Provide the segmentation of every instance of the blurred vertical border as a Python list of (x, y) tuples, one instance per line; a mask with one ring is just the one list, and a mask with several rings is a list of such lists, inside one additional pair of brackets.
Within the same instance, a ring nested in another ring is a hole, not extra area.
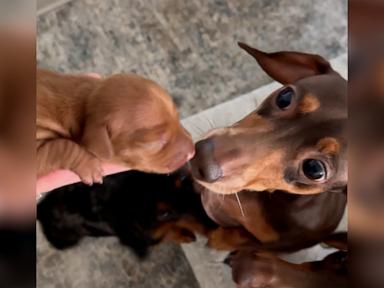
[(349, 163), (348, 203), (349, 217), (349, 244), (350, 254), (349, 263), (350, 275), (349, 279), (350, 287), (378, 288), (384, 286), (384, 169), (384, 17), (384, 0), (349, 0), (349, 89), (348, 93), (349, 101), (349, 144), (350, 148)]
[(35, 210), (35, 165), (34, 161), (35, 153), (35, 110), (36, 30), (36, 4), (34, 0), (0, 0), (0, 287), (9, 288), (24, 288), (36, 287), (35, 273), (36, 259)]

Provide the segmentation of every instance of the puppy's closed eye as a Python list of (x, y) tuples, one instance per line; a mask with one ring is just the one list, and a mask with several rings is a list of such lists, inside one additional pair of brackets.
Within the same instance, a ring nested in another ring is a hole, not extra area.
[(169, 141), (169, 133), (166, 128), (164, 124), (151, 128), (146, 128), (137, 130), (134, 134), (132, 138), (135, 146), (143, 148), (152, 151), (159, 151), (165, 147)]

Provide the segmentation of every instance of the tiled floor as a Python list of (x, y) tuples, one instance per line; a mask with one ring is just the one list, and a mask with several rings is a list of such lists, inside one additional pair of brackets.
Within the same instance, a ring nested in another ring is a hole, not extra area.
[(147, 260), (141, 263), (137, 260), (129, 250), (123, 247), (113, 238), (97, 239), (87, 239), (81, 243), (78, 247), (63, 252), (59, 252), (51, 248), (40, 231), (40, 227), (38, 227), (37, 246), (37, 282), (39, 288), (125, 288), (129, 287), (140, 288), (160, 288), (164, 287), (175, 288), (198, 288), (199, 286), (180, 247), (169, 245), (163, 245), (155, 249)]
[(214, 1), (196, 0), (187, 1), (167, 0), (108, 0), (74, 0), (61, 9), (41, 16), (38, 22), (39, 35), (38, 50), (39, 65), (62, 71), (91, 71), (107, 74), (124, 71), (140, 73), (158, 81), (169, 90), (180, 107), (181, 115), (184, 117), (256, 88), (270, 80), (245, 53), (237, 47), (236, 41), (245, 41), (267, 51), (290, 49), (314, 52), (332, 58), (345, 51), (346, 43), (346, 0), (337, 1), (331, 0), (285, 0), (281, 1), (261, 0), (218, 0)]
[(37, 14), (37, 15), (41, 15), (55, 10), (60, 8), (65, 4), (73, 0), (37, 0), (36, 4)]
[[(58, 9), (42, 15), (38, 20), (38, 59), (41, 66), (67, 72), (95, 72), (106, 74), (121, 72), (133, 72), (145, 75), (159, 82), (170, 91), (180, 110), (182, 117), (188, 116), (241, 94), (252, 90), (270, 81), (253, 60), (237, 47), (236, 41), (245, 41), (267, 51), (286, 50), (298, 50), (318, 53), (330, 59), (346, 51), (346, 28), (347, 2), (330, 0), (274, 0), (194, 0), (188, 1), (166, 0), (74, 0)], [(121, 287), (192, 288), (199, 286), (181, 249), (176, 246), (163, 246), (158, 248), (149, 261), (140, 264), (113, 239), (88, 240), (72, 251), (58, 252), (50, 248), (39, 231), (38, 236), (38, 286), (42, 288), (54, 287), (77, 288)]]

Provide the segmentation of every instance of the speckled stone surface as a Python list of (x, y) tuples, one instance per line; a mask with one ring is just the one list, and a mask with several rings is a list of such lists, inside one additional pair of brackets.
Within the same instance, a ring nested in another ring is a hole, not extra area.
[(262, 0), (217, 0), (213, 1), (197, 0), (184, 1), (170, 0), (107, 0), (74, 0), (59, 10), (42, 16), (38, 19), (38, 59), (41, 66), (62, 71), (87, 72), (92, 71), (104, 74), (123, 72), (132, 72), (145, 75), (157, 81), (169, 90), (179, 107), (181, 116), (185, 117), (256, 88), (270, 80), (258, 67), (253, 60), (237, 47), (236, 41), (244, 41), (267, 51), (273, 51), (285, 49), (319, 53), (328, 58), (333, 58), (345, 52), (347, 38), (346, 34), (347, 10), (346, 0), (284, 0), (280, 1)]
[[(188, 1), (168, 0), (74, 0), (59, 9), (40, 16), (38, 20), (38, 61), (41, 66), (64, 72), (97, 72), (103, 74), (123, 72), (134, 72), (155, 80), (168, 89), (177, 104), (183, 118), (257, 88), (271, 81), (260, 69), (253, 59), (237, 47), (236, 41), (244, 41), (266, 51), (293, 50), (317, 53), (329, 59), (346, 52), (347, 0), (209, 0), (192, 0)], [(64, 287), (99, 288), (103, 287), (164, 288), (199, 288), (198, 283), (180, 247), (173, 245), (163, 245), (157, 248), (146, 263), (138, 263), (129, 250), (121, 247), (115, 239), (88, 239), (75, 249), (59, 253), (50, 247), (38, 227), (37, 264), (38, 288)]]
[(95, 239), (87, 238), (77, 247), (60, 252), (50, 246), (44, 237), (38, 224), (37, 226), (37, 287), (46, 288), (126, 288), (198, 288), (199, 286), (184, 255), (178, 246), (166, 244), (154, 248), (148, 259), (140, 261), (134, 256), (130, 250), (120, 245), (116, 238)]

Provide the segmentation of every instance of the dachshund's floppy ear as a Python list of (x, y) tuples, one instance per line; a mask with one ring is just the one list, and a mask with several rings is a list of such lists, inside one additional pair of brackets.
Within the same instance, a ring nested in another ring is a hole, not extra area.
[(320, 56), (312, 54), (308, 54), (297, 52), (285, 52), (267, 53), (251, 47), (244, 43), (239, 42), (238, 45), (255, 58), (264, 71), (273, 79), (283, 84), (291, 84), (303, 78), (332, 72), (333, 70), (329, 62)]
[(89, 124), (91, 125), (86, 125), (83, 134), (82, 143), (87, 150), (92, 153), (97, 157), (103, 160), (107, 160), (111, 159), (114, 155), (113, 147), (106, 125), (99, 125)]

